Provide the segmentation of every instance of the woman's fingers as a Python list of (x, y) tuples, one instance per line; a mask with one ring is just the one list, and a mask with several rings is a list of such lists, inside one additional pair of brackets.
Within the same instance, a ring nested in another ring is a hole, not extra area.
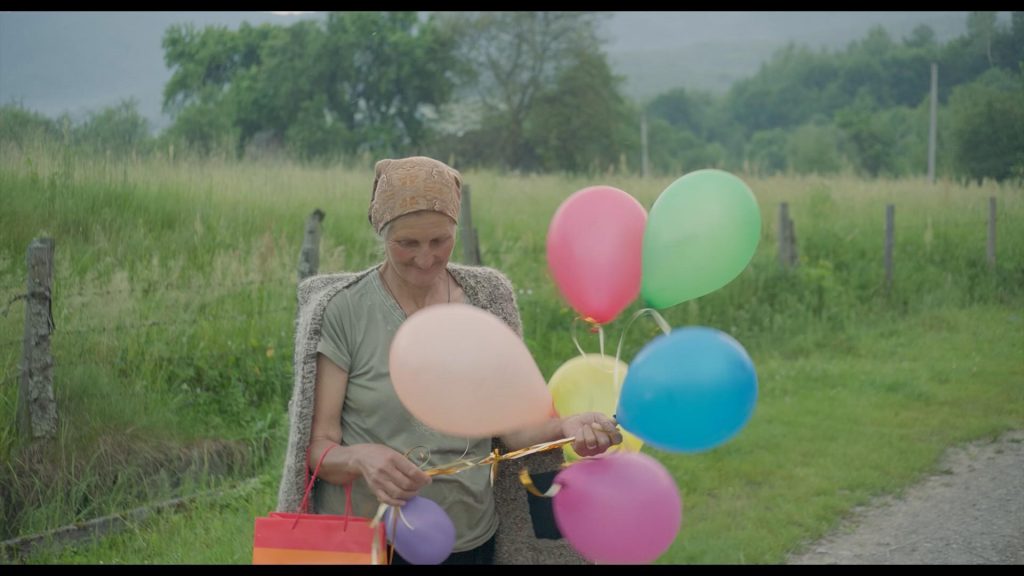
[(611, 436), (600, 423), (592, 423), (591, 427), (594, 431), (597, 442), (596, 449), (597, 453), (602, 453), (608, 449), (612, 444), (612, 440)]
[(392, 482), (388, 480), (384, 480), (375, 484), (373, 487), (374, 492), (380, 502), (393, 506), (404, 506), (407, 502), (414, 494), (411, 495), (407, 492), (402, 490)]
[(598, 446), (598, 442), (595, 431), (591, 425), (584, 425), (578, 431), (574, 447), (577, 453), (581, 455), (591, 455)]
[(580, 427), (574, 447), (575, 451), (582, 456), (589, 456), (604, 453), (610, 446), (622, 443), (622, 437), (613, 420), (608, 419), (602, 415), (595, 414), (594, 419), (590, 422)]
[(423, 486), (431, 482), (430, 476), (425, 473), (402, 456), (391, 463), (394, 465), (384, 467), (376, 473), (369, 484), (380, 501), (392, 505), (402, 506), (409, 500), (415, 496)]
[(606, 435), (609, 439), (609, 445), (615, 445), (620, 444), (623, 440), (622, 434), (616, 426), (613, 420), (604, 420), (599, 423), (593, 423), (592, 425), (598, 432)]

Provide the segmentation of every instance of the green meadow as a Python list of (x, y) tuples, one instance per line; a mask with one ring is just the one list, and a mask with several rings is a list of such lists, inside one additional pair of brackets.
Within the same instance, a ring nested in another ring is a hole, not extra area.
[[(43, 548), (21, 561), (32, 563), (248, 563), (254, 517), (273, 508), (285, 439), (286, 407), (291, 388), (296, 272), (305, 219), (315, 208), (325, 211), (319, 271), (362, 270), (379, 260), (378, 247), (366, 219), (373, 160), (337, 165), (154, 158), (117, 160), (28, 145), (0, 149), (0, 364), (0, 540), (29, 535), (178, 496), (221, 490), (173, 513), (160, 514), (112, 536), (70, 547)], [(935, 470), (944, 448), (1024, 426), (1024, 190), (1019, 185), (803, 176), (750, 177), (737, 173), (750, 185), (762, 211), (762, 237), (754, 257), (742, 275), (712, 294), (660, 311), (671, 326), (702, 325), (725, 331), (744, 344), (757, 369), (759, 396), (749, 425), (725, 445), (702, 454), (675, 454), (644, 448), (674, 474), (684, 501), (684, 525), (660, 563), (776, 563), (836, 526), (845, 513), (879, 495), (896, 493)], [(483, 264), (502, 270), (516, 285), (526, 344), (546, 378), (577, 353), (570, 331), (575, 313), (563, 302), (546, 269), (546, 228), (560, 203), (579, 188), (603, 183), (627, 191), (648, 208), (675, 177), (518, 175), (466, 170)], [(50, 443), (27, 443), (15, 427), (24, 307), (26, 247), (39, 235), (55, 239), (52, 346), (59, 435)], [(626, 363), (660, 331), (643, 317), (623, 335), (626, 319), (643, 305), (637, 301), (605, 328), (607, 353), (622, 339)], [(783, 270), (777, 256), (778, 205), (787, 201), (796, 232), (799, 266)], [(893, 286), (886, 290), (883, 265), (885, 205), (896, 206)], [(997, 198), (997, 262), (993, 269), (985, 259), (989, 197)], [(580, 345), (596, 353), (598, 339), (581, 331)]]

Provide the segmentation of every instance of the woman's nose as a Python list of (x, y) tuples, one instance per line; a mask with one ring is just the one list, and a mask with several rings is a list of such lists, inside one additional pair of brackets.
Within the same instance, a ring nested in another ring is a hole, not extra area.
[(423, 251), (416, 255), (415, 262), (417, 266), (423, 269), (429, 268), (433, 262), (433, 255), (428, 251)]

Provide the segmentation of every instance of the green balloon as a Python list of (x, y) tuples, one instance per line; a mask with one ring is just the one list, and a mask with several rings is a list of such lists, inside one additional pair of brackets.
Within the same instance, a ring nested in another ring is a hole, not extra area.
[(717, 290), (731, 281), (742, 272), (752, 258), (759, 240), (761, 228), (760, 210), (752, 191), (741, 179), (725, 171), (714, 169), (702, 169), (684, 175), (668, 186), (661, 194), (650, 209), (643, 239), (641, 296), (653, 308), (666, 308)]

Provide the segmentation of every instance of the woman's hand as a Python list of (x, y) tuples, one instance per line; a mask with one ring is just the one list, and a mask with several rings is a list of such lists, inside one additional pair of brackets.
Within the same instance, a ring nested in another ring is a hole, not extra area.
[(597, 455), (606, 451), (610, 446), (620, 444), (623, 439), (622, 435), (613, 419), (599, 412), (588, 412), (574, 415), (562, 419), (561, 429), (563, 437), (576, 437), (572, 447), (576, 453), (584, 457)]
[(378, 444), (360, 444), (349, 447), (356, 450), (355, 460), (365, 480), (380, 502), (393, 506), (404, 506), (408, 500), (415, 496), (421, 488), (431, 483), (431, 477), (417, 467), (407, 458), (389, 447)]

